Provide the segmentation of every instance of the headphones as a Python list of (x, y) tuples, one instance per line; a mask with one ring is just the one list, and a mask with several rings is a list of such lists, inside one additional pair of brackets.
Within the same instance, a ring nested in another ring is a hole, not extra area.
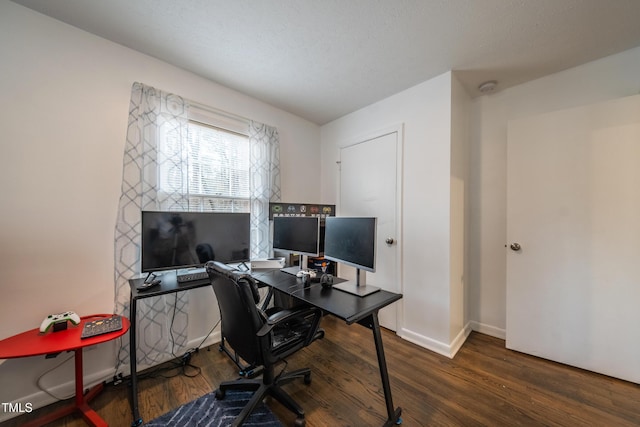
[(320, 282), (323, 288), (331, 288), (333, 284), (333, 276), (330, 274), (325, 273), (324, 275), (323, 273), (320, 279)]

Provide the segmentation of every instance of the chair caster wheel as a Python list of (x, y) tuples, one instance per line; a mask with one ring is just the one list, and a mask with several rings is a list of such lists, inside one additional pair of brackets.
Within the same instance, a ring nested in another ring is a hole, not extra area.
[(307, 385), (311, 384), (311, 375), (309, 374), (305, 374), (303, 380), (304, 384)]
[(225, 395), (225, 392), (223, 390), (217, 389), (215, 391), (215, 398), (219, 400), (224, 399)]
[(305, 418), (296, 418), (296, 420), (294, 422), (294, 426), (297, 427), (305, 427), (306, 423), (306, 422)]

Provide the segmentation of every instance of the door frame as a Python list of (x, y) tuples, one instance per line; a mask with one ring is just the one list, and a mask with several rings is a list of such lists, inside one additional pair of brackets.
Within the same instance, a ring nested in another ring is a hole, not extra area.
[[(403, 280), (403, 237), (402, 233), (403, 229), (402, 225), (403, 185), (403, 158), (404, 136), (404, 123), (398, 123), (377, 130), (366, 133), (356, 137), (350, 138), (337, 145), (338, 151), (338, 160), (336, 160), (337, 171), (336, 190), (336, 215), (340, 212), (341, 189), (340, 156), (343, 149), (391, 134), (396, 133), (396, 157), (395, 161), (396, 181), (395, 204), (396, 226), (395, 225), (396, 265), (395, 280), (398, 285), (397, 288), (398, 293), (402, 294), (404, 289)], [(396, 305), (396, 333), (403, 329), (404, 312), (402, 300), (401, 298)]]

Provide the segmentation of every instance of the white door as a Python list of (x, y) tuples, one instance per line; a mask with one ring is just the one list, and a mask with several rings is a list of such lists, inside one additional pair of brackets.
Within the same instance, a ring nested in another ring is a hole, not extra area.
[[(376, 273), (366, 272), (366, 283), (394, 292), (401, 292), (400, 261), (400, 245), (398, 241), (400, 234), (399, 217), (401, 188), (402, 126), (379, 132), (374, 136), (340, 148), (339, 201), (337, 208), (339, 216), (364, 216), (377, 217)], [(397, 327), (397, 303), (389, 306), (379, 312), (379, 319), (382, 326), (395, 331)], [(355, 269), (345, 266), (339, 266), (340, 277), (351, 279), (355, 278)]]
[(513, 121), (508, 126), (507, 236), (507, 347), (512, 349), (635, 382), (640, 382), (640, 245), (640, 95)]

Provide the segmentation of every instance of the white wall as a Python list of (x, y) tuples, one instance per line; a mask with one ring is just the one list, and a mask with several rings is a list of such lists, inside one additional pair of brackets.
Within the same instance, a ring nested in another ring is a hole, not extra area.
[(450, 267), (450, 340), (452, 348), (451, 354), (455, 354), (469, 334), (467, 314), (468, 278), (467, 280), (468, 258), (467, 243), (469, 230), (469, 135), (471, 99), (461, 84), (457, 79), (454, 72), (452, 80), (451, 125), (451, 189), (450, 212), (451, 219), (450, 232), (451, 250)]
[[(320, 130), (317, 125), (172, 66), (69, 26), (12, 3), (3, 1), (0, 5), (0, 133), (0, 181), (2, 188), (2, 220), (0, 224), (0, 339), (38, 326), (45, 315), (71, 309), (81, 315), (114, 312), (113, 243), (115, 222), (122, 175), (122, 162), (131, 85), (138, 81), (235, 114), (276, 126), (281, 137), (282, 200), (318, 202), (320, 197), (309, 192), (309, 179), (317, 184), (320, 174), (320, 164), (300, 160), (320, 157)], [(12, 360), (0, 364), (0, 402), (13, 402), (25, 397), (34, 403), (39, 397), (34, 379), (62, 359), (29, 358)], [(190, 332), (198, 339), (208, 332), (217, 316), (217, 308), (210, 289), (201, 289), (195, 301)], [(103, 379), (91, 374), (113, 368), (113, 349), (104, 343), (98, 351), (87, 351), (85, 371), (93, 382)], [(46, 385), (73, 380), (72, 372), (64, 367), (47, 376)]]
[(323, 126), (321, 130), (322, 148), (322, 198), (324, 203), (336, 203), (338, 146), (363, 136), (404, 122), (403, 199), (403, 233), (398, 243), (402, 245), (403, 261), (403, 311), (403, 318), (398, 321), (398, 334), (407, 339), (445, 354), (450, 352), (450, 237), (451, 95), (452, 73), (446, 73)]
[(470, 258), (469, 315), (475, 329), (504, 339), (506, 327), (506, 256), (505, 251), (506, 237), (506, 168), (507, 122), (514, 119), (636, 94), (640, 92), (640, 47), (611, 56), (475, 100), (472, 113), (471, 176), (471, 234), (469, 244)]

